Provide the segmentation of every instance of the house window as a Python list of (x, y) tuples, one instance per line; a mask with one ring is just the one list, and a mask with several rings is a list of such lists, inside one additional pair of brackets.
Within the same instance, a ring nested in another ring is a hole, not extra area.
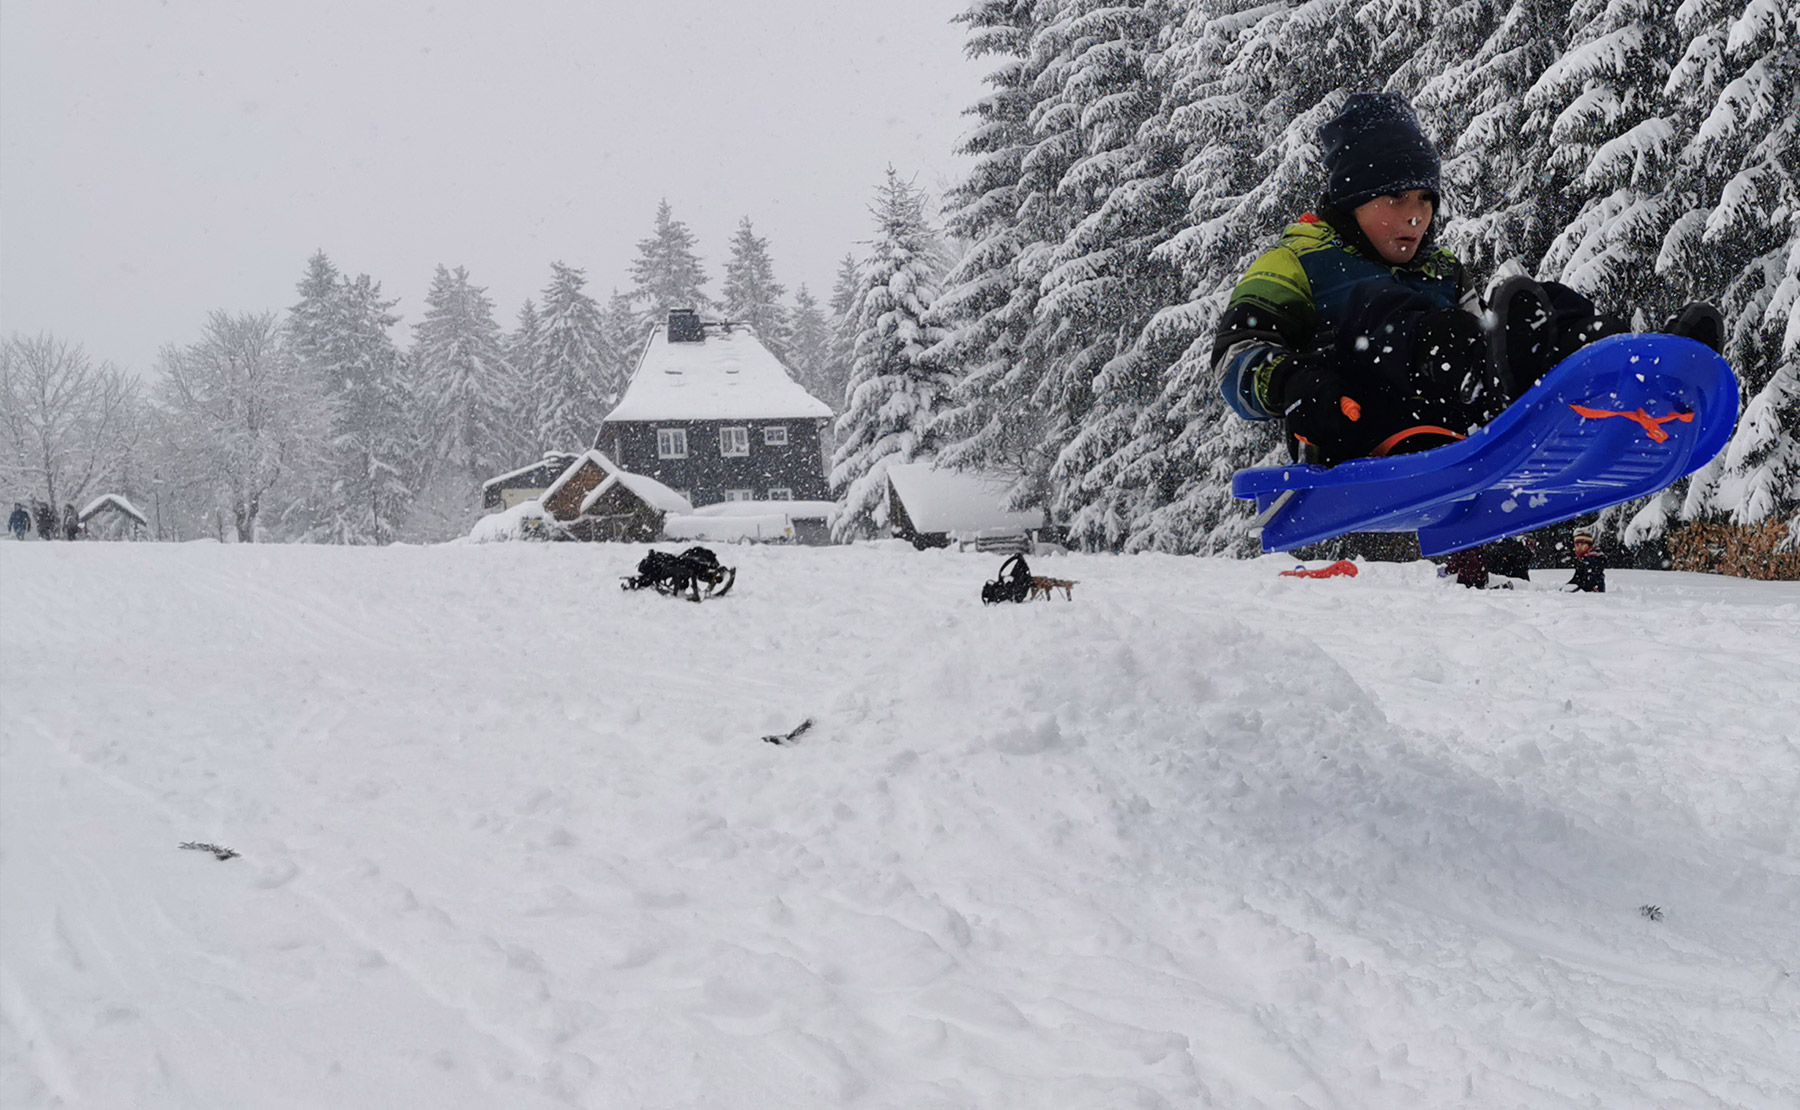
[(657, 453), (659, 458), (684, 458), (688, 456), (687, 434), (684, 428), (658, 428), (657, 433)]
[(791, 488), (771, 488), (768, 492), (767, 499), (772, 501), (781, 500), (793, 500), (793, 494)]
[(721, 427), (720, 432), (720, 452), (722, 456), (747, 456), (749, 452), (749, 442), (748, 429), (744, 427)]
[(768, 446), (784, 446), (788, 444), (788, 429), (786, 425), (780, 426), (767, 426), (763, 428), (763, 443)]
[(723, 491), (724, 500), (728, 502), (743, 501), (754, 501), (754, 491), (749, 489), (731, 489)]

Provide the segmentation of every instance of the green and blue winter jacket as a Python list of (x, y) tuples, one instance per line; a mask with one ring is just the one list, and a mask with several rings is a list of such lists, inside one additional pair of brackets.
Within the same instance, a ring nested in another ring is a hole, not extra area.
[(1395, 282), (1443, 306), (1472, 306), (1473, 298), (1462, 264), (1446, 250), (1432, 246), (1430, 237), (1416, 259), (1400, 266), (1383, 261), (1351, 218), (1333, 216), (1347, 231), (1310, 212), (1285, 229), (1278, 246), (1260, 256), (1236, 286), (1212, 346), (1213, 368), (1225, 401), (1239, 416), (1256, 421), (1278, 417), (1270, 396), (1270, 375), (1292, 353), (1334, 348), (1349, 312), (1353, 290), (1366, 281)]

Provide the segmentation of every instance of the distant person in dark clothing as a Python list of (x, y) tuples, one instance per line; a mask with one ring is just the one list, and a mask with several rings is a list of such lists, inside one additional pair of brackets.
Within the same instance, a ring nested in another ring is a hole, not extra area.
[(1514, 579), (1529, 580), (1530, 568), (1534, 553), (1532, 540), (1528, 537), (1508, 537), (1486, 545), (1481, 549), (1488, 569), (1494, 574)]
[(1445, 567), (1447, 572), (1454, 575), (1458, 584), (1468, 588), (1482, 589), (1488, 586), (1489, 572), (1480, 548), (1467, 548), (1453, 553), (1446, 560)]
[(52, 539), (55, 531), (57, 521), (54, 509), (47, 503), (40, 501), (33, 501), (33, 512), (35, 527), (41, 539), (46, 540)]
[(1565, 592), (1605, 592), (1605, 559), (1595, 548), (1593, 533), (1583, 530), (1575, 533), (1573, 543), (1575, 565), (1573, 578), (1563, 587)]
[(9, 518), (8, 528), (15, 536), (17, 540), (23, 541), (30, 528), (31, 522), (30, 515), (21, 503), (15, 502)]
[(72, 541), (77, 540), (81, 535), (82, 527), (79, 517), (73, 505), (66, 503), (62, 514), (62, 525), (66, 540)]

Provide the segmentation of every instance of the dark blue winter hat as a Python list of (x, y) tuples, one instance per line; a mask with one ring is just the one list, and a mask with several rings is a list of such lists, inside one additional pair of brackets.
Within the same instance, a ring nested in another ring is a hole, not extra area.
[(1438, 193), (1440, 161), (1408, 101), (1399, 93), (1352, 93), (1337, 115), (1321, 127), (1320, 136), (1327, 176), (1326, 197), (1339, 210), (1348, 212), (1376, 197), (1420, 189)]

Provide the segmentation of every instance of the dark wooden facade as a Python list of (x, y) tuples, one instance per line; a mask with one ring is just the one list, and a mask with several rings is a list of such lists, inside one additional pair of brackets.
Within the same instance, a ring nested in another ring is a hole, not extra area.
[(613, 476), (590, 455), (574, 465), (572, 471), (559, 477), (543, 500), (544, 510), (570, 538), (585, 541), (652, 542), (662, 534), (665, 511), (646, 502), (623, 482), (615, 481), (584, 509), (589, 497)]
[[(823, 466), (821, 435), (825, 421), (814, 417), (789, 419), (610, 421), (603, 426), (597, 446), (626, 470), (653, 478), (684, 495), (697, 506), (735, 499), (770, 500), (784, 491), (791, 500), (826, 500), (831, 498)], [(658, 431), (677, 428), (686, 433), (687, 457), (660, 457)], [(744, 428), (748, 436), (748, 454), (727, 456), (720, 447), (724, 428)], [(786, 444), (768, 444), (765, 429), (784, 429)]]

